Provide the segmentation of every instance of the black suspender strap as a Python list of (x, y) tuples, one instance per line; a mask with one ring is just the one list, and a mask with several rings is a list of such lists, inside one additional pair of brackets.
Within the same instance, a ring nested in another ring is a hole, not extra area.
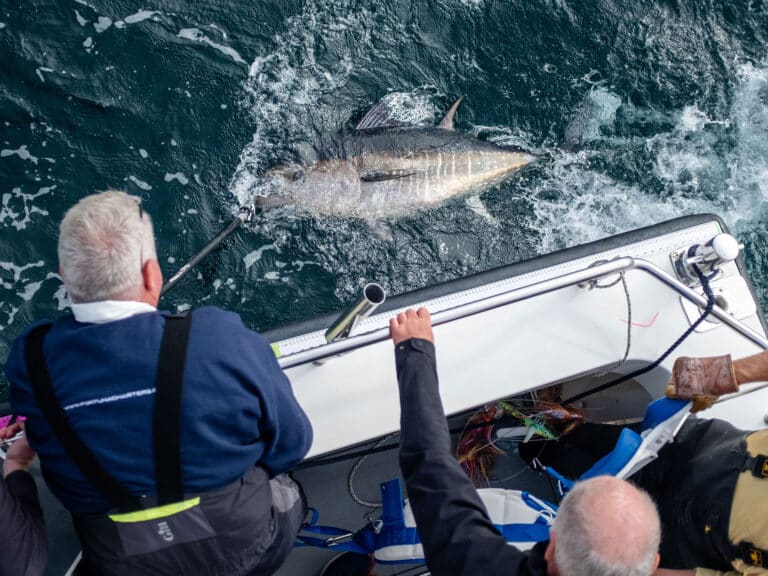
[(182, 316), (167, 316), (161, 344), (157, 371), (153, 426), (155, 474), (157, 490), (158, 506), (180, 501), (184, 498), (181, 453), (181, 405), (184, 371), (192, 314), (188, 313)]
[(749, 471), (757, 478), (768, 479), (768, 456), (762, 454), (754, 455), (748, 452), (747, 452), (742, 470)]
[(764, 568), (768, 567), (768, 551), (758, 548), (747, 542), (743, 542), (733, 546), (733, 553), (735, 557), (744, 561), (747, 565), (760, 567)]
[(140, 508), (139, 499), (122, 486), (104, 469), (91, 451), (74, 432), (64, 411), (54, 393), (44, 356), (43, 341), (51, 325), (43, 325), (32, 330), (25, 339), (25, 360), (32, 390), (44, 416), (68, 454), (83, 474), (110, 502), (113, 506), (121, 510), (136, 510)]
[[(167, 316), (158, 359), (153, 420), (153, 447), (157, 493), (157, 506), (181, 501), (184, 497), (181, 456), (181, 397), (186, 354), (192, 314), (188, 313), (182, 316)], [(121, 511), (134, 511), (144, 508), (140, 500), (117, 482), (102, 466), (91, 450), (86, 446), (72, 428), (65, 412), (54, 393), (44, 356), (43, 341), (51, 325), (44, 325), (32, 330), (25, 339), (25, 357), (27, 370), (33, 392), (44, 416), (68, 454), (76, 464), (81, 472), (114, 507)]]

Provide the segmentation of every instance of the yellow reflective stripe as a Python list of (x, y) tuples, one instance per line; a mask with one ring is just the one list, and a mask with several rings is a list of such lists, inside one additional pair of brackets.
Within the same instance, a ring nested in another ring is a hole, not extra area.
[(190, 509), (200, 504), (200, 497), (196, 497), (188, 500), (179, 502), (137, 511), (129, 513), (109, 515), (109, 518), (115, 522), (128, 523), (138, 522), (152, 520), (169, 516)]
[(278, 343), (273, 343), (272, 342), (271, 347), (276, 358), (280, 358), (281, 356), (280, 348)]

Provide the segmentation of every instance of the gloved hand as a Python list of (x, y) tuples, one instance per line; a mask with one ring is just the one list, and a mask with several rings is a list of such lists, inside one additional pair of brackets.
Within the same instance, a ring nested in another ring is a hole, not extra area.
[(692, 412), (696, 412), (710, 407), (717, 399), (721, 395), (738, 391), (738, 387), (731, 357), (730, 355), (699, 358), (681, 357), (676, 360), (673, 367), (671, 379), (666, 388), (666, 397), (695, 401)]

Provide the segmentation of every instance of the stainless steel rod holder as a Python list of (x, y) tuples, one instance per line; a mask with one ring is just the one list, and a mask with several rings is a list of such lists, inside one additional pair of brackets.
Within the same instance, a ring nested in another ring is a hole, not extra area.
[(381, 304), (385, 301), (386, 297), (385, 291), (379, 284), (373, 283), (369, 283), (364, 287), (362, 296), (351, 307), (341, 314), (337, 320), (329, 327), (325, 334), (326, 341), (330, 343), (349, 336), (352, 330), (361, 319), (369, 315)]

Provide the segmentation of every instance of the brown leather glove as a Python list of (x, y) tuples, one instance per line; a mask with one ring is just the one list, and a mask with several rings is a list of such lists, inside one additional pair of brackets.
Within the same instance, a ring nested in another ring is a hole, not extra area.
[(666, 388), (666, 397), (694, 401), (693, 412), (705, 409), (711, 406), (720, 395), (737, 392), (738, 386), (730, 354), (721, 356), (699, 358), (681, 357), (676, 360), (674, 364), (670, 381)]

